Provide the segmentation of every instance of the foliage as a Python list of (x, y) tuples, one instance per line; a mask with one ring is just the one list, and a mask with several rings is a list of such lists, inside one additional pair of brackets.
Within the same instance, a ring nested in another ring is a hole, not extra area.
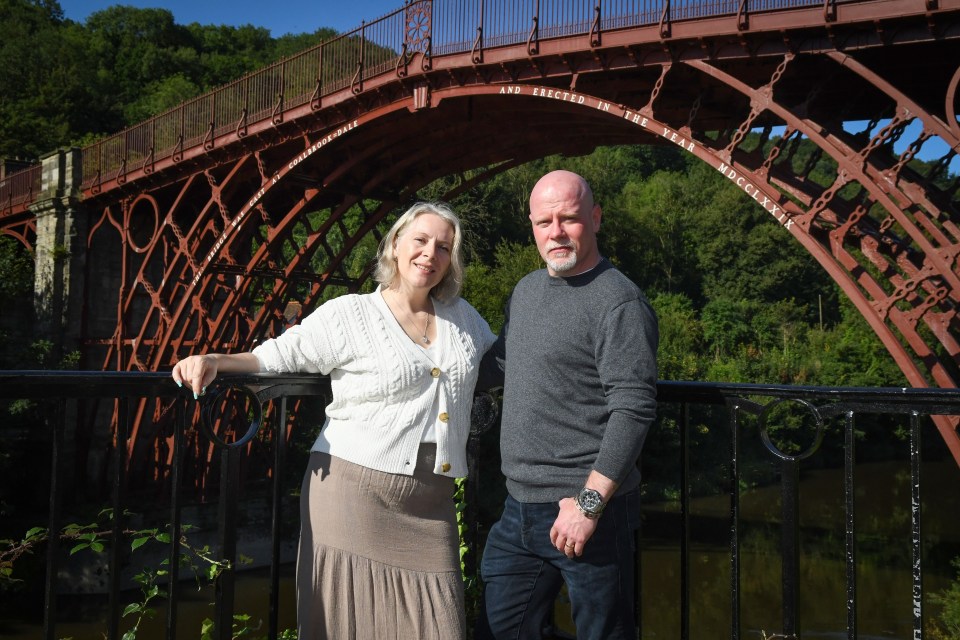
[(0, 104), (0, 155), (33, 159), (59, 147), (89, 143), (95, 136), (116, 132), (191, 98), (333, 36), (335, 31), (323, 28), (312, 34), (286, 35), (274, 40), (267, 29), (246, 24), (238, 27), (175, 23), (171, 11), (160, 8), (137, 8), (120, 4), (94, 13), (83, 24), (64, 19), (60, 4), (55, 0), (0, 0), (0, 85), (5, 89)]
[(529, 243), (522, 245), (502, 241), (496, 247), (494, 254), (494, 265), (489, 267), (481, 263), (475, 263), (467, 267), (462, 296), (471, 303), (488, 322), (495, 333), (503, 326), (505, 305), (515, 283), (526, 274), (542, 266), (539, 254), (535, 246)]
[(0, 302), (13, 304), (18, 300), (26, 299), (30, 295), (32, 288), (34, 268), (32, 258), (28, 252), (12, 238), (5, 236), (0, 236)]
[(664, 379), (679, 380), (695, 380), (701, 377), (701, 352), (704, 339), (702, 326), (692, 302), (687, 296), (681, 293), (660, 293), (650, 301), (658, 317), (660, 338), (658, 356), (659, 376)]
[(960, 640), (960, 557), (953, 559), (952, 564), (956, 571), (956, 579), (949, 588), (931, 596), (931, 602), (942, 608), (939, 618), (933, 619), (929, 625), (928, 632), (932, 640)]
[(470, 524), (466, 519), (466, 478), (457, 478), (455, 486), (454, 500), (456, 504), (456, 516), (460, 543), (459, 548), (460, 565), (464, 582), (465, 602), (468, 613), (468, 619), (473, 619), (478, 609), (482, 588), (478, 575), (474, 572), (468, 572), (466, 557), (472, 550), (470, 544)]
[[(206, 546), (198, 547), (189, 542), (188, 535), (193, 528), (189, 525), (184, 525), (179, 539), (175, 541), (169, 532), (158, 528), (138, 529), (127, 529), (122, 532), (123, 539), (128, 540), (131, 553), (150, 543), (166, 546), (177, 544), (181, 547), (180, 565), (195, 576), (198, 588), (204, 584), (216, 581), (223, 572), (232, 569), (230, 562), (219, 558)], [(129, 628), (122, 634), (122, 640), (135, 640), (145, 620), (155, 617), (156, 613), (152, 603), (169, 595), (164, 588), (169, 576), (169, 559), (164, 559), (158, 567), (144, 566), (133, 578), (139, 588), (139, 598), (124, 607), (121, 618), (129, 619)], [(30, 528), (20, 540), (0, 539), (0, 592), (13, 588), (24, 581), (14, 574), (16, 565), (43, 547), (50, 539), (50, 530), (40, 527)], [(107, 549), (113, 532), (111, 527), (114, 516), (112, 509), (105, 509), (100, 512), (97, 521), (86, 524), (69, 524), (59, 532), (59, 541), (71, 544), (69, 555), (87, 551), (102, 555)], [(256, 634), (262, 627), (262, 621), (255, 621), (247, 614), (234, 614), (232, 638), (264, 638)], [(212, 638), (213, 622), (208, 619), (203, 621), (199, 636), (206, 639)], [(296, 632), (288, 629), (282, 631), (279, 637), (286, 640), (296, 640)], [(240, 563), (248, 563), (249, 559), (241, 556)]]

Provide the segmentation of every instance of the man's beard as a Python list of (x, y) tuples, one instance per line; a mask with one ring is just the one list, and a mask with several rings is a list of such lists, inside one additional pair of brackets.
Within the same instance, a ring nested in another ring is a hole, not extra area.
[(577, 255), (575, 247), (572, 243), (559, 243), (551, 240), (547, 247), (548, 256), (551, 250), (561, 247), (569, 249), (568, 257), (559, 260), (555, 259), (546, 258), (545, 261), (552, 271), (559, 273), (563, 273), (572, 269), (576, 266), (577, 260)]

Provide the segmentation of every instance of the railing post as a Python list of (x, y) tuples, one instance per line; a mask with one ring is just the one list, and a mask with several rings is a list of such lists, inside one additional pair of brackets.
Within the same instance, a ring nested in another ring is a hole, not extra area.
[(220, 558), (230, 564), (223, 569), (216, 580), (215, 597), (214, 638), (218, 640), (229, 640), (232, 636), (232, 629), (235, 600), (236, 554), (236, 530), (238, 507), (238, 488), (240, 480), (239, 465), (240, 450), (236, 447), (228, 446), (221, 449), (220, 462), (221, 466), (219, 508), (219, 530)]
[(283, 122), (283, 111), (285, 107), (285, 94), (286, 72), (286, 59), (280, 63), (280, 72), (279, 87), (277, 101), (271, 120), (274, 126)]
[(176, 631), (180, 590), (179, 582), (180, 572), (180, 540), (182, 532), (181, 487), (182, 449), (183, 434), (185, 429), (185, 399), (177, 398), (174, 402), (174, 415), (172, 439), (171, 494), (170, 548), (168, 564), (168, 595), (166, 640), (176, 640)]
[(179, 162), (182, 158), (184, 149), (185, 131), (185, 114), (184, 105), (182, 104), (178, 107), (179, 123), (179, 131), (177, 141), (174, 146), (171, 156), (174, 163)]
[(108, 640), (115, 640), (119, 637), (121, 577), (123, 525), (124, 520), (123, 513), (124, 486), (126, 481), (127, 445), (130, 418), (129, 399), (123, 398), (117, 401), (117, 419), (113, 458), (113, 467), (112, 523), (109, 568), (109, 609)]
[(156, 122), (157, 118), (155, 116), (150, 119), (150, 142), (148, 148), (148, 152), (143, 164), (142, 169), (146, 174), (152, 173), (154, 169), (155, 152), (156, 142)]
[(44, 597), (43, 640), (56, 640), (57, 599), (57, 579), (60, 556), (60, 535), (62, 512), (61, 498), (63, 491), (63, 460), (66, 400), (62, 399), (57, 403), (51, 419), (52, 433), (51, 460), (51, 484), (49, 508), (47, 554), (45, 572)]
[(530, 33), (527, 40), (527, 51), (528, 55), (537, 55), (539, 52), (539, 0), (534, 0), (534, 14), (532, 18), (532, 24)]
[(671, 23), (670, 4), (670, 0), (664, 0), (664, 4), (659, 21), (659, 29), (660, 37), (665, 39), (670, 37), (671, 33)]
[(740, 0), (737, 15), (737, 24), (738, 30), (743, 31), (749, 29), (749, 19), (748, 10), (749, 12), (748, 0)]
[(594, 11), (595, 15), (590, 31), (590, 47), (597, 47), (601, 46), (602, 36), (602, 0), (596, 0)]
[(854, 469), (856, 461), (855, 448), (856, 444), (855, 423), (854, 412), (850, 411), (846, 415), (845, 427), (844, 470), (845, 516), (846, 527), (845, 536), (847, 596), (847, 632), (849, 640), (857, 640), (857, 593), (855, 505), (855, 478)]
[(783, 635), (789, 638), (798, 638), (800, 633), (799, 612), (799, 494), (799, 461), (793, 457), (784, 457), (781, 461), (781, 510), (781, 542)]
[(272, 496), (272, 516), (271, 523), (272, 549), (270, 579), (268, 638), (272, 640), (276, 640), (279, 624), (280, 544), (282, 531), (281, 526), (281, 516), (283, 501), (282, 474), (286, 451), (287, 396), (281, 396), (279, 406), (274, 425), (274, 450)]
[(324, 51), (325, 43), (321, 43), (318, 48), (317, 76), (316, 81), (316, 86), (314, 92), (311, 97), (310, 104), (311, 111), (319, 110), (322, 106), (323, 69)]
[(210, 151), (215, 146), (216, 113), (216, 99), (217, 93), (210, 93), (210, 109), (208, 129), (202, 142), (203, 149)]
[(689, 407), (688, 403), (683, 403), (681, 408), (680, 431), (680, 451), (681, 463), (680, 496), (681, 523), (680, 545), (680, 638), (690, 638), (690, 562), (689, 564), (691, 519), (690, 508), (690, 478)]
[(911, 532), (913, 623), (913, 638), (918, 639), (923, 638), (923, 586), (922, 553), (921, 520), (922, 507), (920, 486), (921, 466), (921, 427), (918, 413), (914, 410), (910, 415), (911, 434), (910, 439), (911, 487)]
[(474, 64), (481, 64), (483, 61), (483, 53), (484, 43), (483, 38), (484, 30), (485, 8), (485, 0), (480, 0), (479, 7), (479, 18), (478, 25), (476, 30), (477, 34), (471, 54), (471, 58)]
[(731, 589), (731, 640), (739, 640), (741, 633), (740, 579), (741, 569), (740, 547), (739, 542), (740, 512), (740, 461), (741, 449), (740, 440), (739, 403), (728, 401), (728, 409), (730, 413), (731, 447), (730, 486), (730, 555)]
[(366, 22), (361, 20), (359, 48), (357, 66), (354, 77), (351, 82), (351, 89), (354, 94), (358, 94), (363, 91), (364, 65), (365, 41), (365, 36)]

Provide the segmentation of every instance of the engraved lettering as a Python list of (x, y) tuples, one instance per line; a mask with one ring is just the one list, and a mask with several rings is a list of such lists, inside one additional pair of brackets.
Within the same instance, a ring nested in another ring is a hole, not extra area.
[(722, 161), (717, 168), (719, 172), (733, 182), (772, 215), (778, 223), (789, 229), (793, 226), (794, 220), (789, 218), (787, 213), (763, 194), (760, 188), (748, 181), (746, 177), (739, 174), (736, 170)]

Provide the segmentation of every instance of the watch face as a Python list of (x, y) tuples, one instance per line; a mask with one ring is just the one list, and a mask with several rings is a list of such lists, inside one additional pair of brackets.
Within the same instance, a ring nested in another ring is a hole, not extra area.
[(580, 505), (587, 511), (592, 512), (598, 511), (601, 507), (602, 503), (602, 499), (600, 494), (598, 491), (590, 489), (582, 489), (578, 497)]

